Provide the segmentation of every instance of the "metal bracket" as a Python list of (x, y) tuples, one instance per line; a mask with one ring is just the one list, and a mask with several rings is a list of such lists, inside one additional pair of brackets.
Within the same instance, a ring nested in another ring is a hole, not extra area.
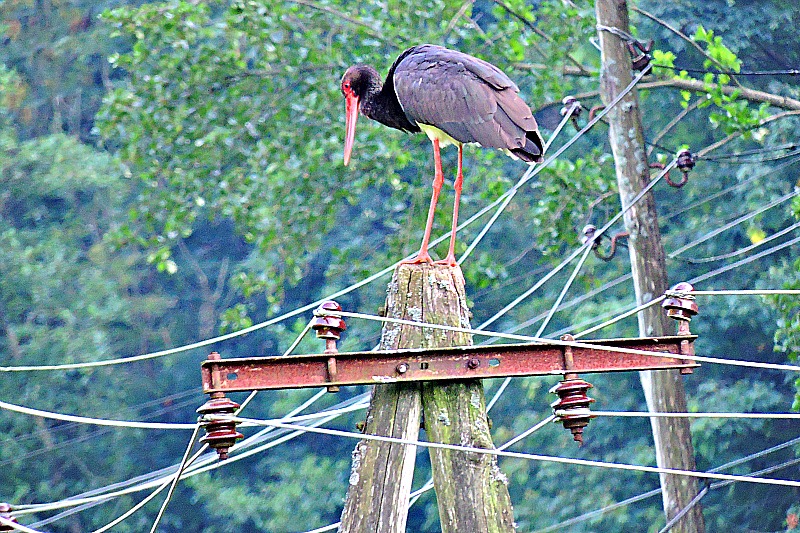
[[(565, 363), (565, 346), (561, 344), (535, 343), (389, 351), (342, 352), (335, 354), (318, 354), (276, 357), (262, 357), (206, 360), (201, 366), (203, 393), (318, 387), (334, 387), (399, 382), (489, 378), (600, 372), (695, 368), (700, 365), (678, 357), (688, 354), (696, 335), (683, 335), (656, 338), (611, 339), (584, 341), (590, 347), (570, 346), (573, 362), (570, 369)], [(620, 351), (614, 348), (625, 348), (673, 355), (677, 357), (657, 357)]]
[[(212, 398), (198, 410), (200, 423), (208, 432), (203, 442), (216, 449), (221, 459), (227, 458), (229, 448), (243, 435), (236, 431), (236, 421), (216, 418), (207, 415), (229, 415), (238, 411), (239, 405), (225, 398), (225, 392), (321, 387), (335, 393), (342, 386), (388, 383), (531, 376), (563, 375), (564, 379), (550, 391), (560, 398), (552, 404), (556, 420), (572, 432), (574, 440), (581, 444), (583, 429), (593, 417), (589, 408), (593, 400), (585, 394), (593, 385), (578, 377), (578, 373), (679, 369), (682, 374), (690, 373), (698, 364), (681, 356), (694, 355), (693, 341), (698, 337), (690, 334), (689, 323), (699, 310), (692, 295), (693, 287), (687, 283), (680, 283), (667, 292), (662, 306), (670, 317), (679, 321), (678, 335), (654, 338), (606, 339), (575, 342), (573, 336), (565, 335), (560, 341), (505, 345), (471, 346), (374, 352), (338, 352), (336, 342), (346, 327), (338, 303), (331, 301), (323, 303), (315, 313), (312, 327), (327, 344), (323, 354), (224, 359), (214, 351), (201, 366), (203, 391)], [(658, 357), (650, 356), (647, 352), (657, 353)]]

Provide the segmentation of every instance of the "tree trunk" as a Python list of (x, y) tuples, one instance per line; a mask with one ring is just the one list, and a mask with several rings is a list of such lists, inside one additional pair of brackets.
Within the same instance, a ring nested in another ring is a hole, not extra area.
[[(420, 407), (424, 403), (427, 434), (431, 441), (493, 448), (488, 426), (482, 386), (479, 381), (424, 384), (422, 395), (418, 384), (389, 384), (375, 386), (364, 433), (416, 439), (419, 433)], [(495, 457), (431, 449), (432, 468), (443, 532), (513, 532), (513, 514), (504, 476), (499, 472)], [(405, 531), (410, 488), (416, 447), (362, 440), (354, 450), (349, 490), (339, 531), (352, 533)], [(470, 327), (461, 268), (422, 264), (398, 266), (388, 287), (386, 309), (389, 317), (463, 327)], [(388, 323), (383, 328), (380, 349), (425, 348), (471, 345), (471, 335)]]
[[(625, 214), (625, 226), (629, 234), (629, 250), (637, 304), (644, 304), (664, 293), (668, 289), (664, 250), (661, 241), (655, 202), (652, 194), (648, 194)], [(609, 138), (614, 156), (621, 203), (625, 209), (650, 180), (637, 93), (634, 88), (608, 115), (610, 127)], [(695, 470), (694, 455), (688, 419), (651, 418), (658, 466), (687, 470)], [(613, 100), (632, 80), (630, 54), (619, 37), (606, 31), (599, 31), (602, 56), (601, 95), (605, 105)], [(678, 370), (641, 372), (640, 377), (649, 410), (657, 412), (686, 412), (686, 402), (682, 379)], [(660, 475), (664, 510), (668, 521), (688, 504), (698, 492), (695, 478), (671, 475)], [(597, 24), (629, 32), (628, 4), (623, 0), (596, 0)], [(638, 314), (640, 334), (644, 336), (663, 336), (670, 330), (666, 317), (658, 307), (651, 307)], [(700, 505), (696, 505), (672, 528), (673, 532), (702, 533), (705, 529)]]

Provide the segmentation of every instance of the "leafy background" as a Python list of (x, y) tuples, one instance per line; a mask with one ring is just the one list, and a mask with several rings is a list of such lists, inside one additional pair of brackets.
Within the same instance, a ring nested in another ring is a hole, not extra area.
[[(342, 167), (343, 107), (338, 80), (348, 65), (364, 61), (384, 71), (405, 47), (425, 41), (467, 50), (500, 66), (517, 82), (546, 134), (556, 128), (561, 98), (578, 93), (587, 109), (597, 104), (599, 62), (593, 4), (587, 0), (366, 2), (339, 0), (168, 2), (10, 0), (0, 4), (2, 27), (0, 98), (0, 358), (4, 366), (92, 361), (159, 350), (242, 328), (293, 309), (355, 282), (416, 250), (432, 175), (429, 142), (361, 120), (352, 166)], [(743, 97), (736, 85), (798, 99), (797, 77), (737, 75), (736, 71), (800, 68), (800, 47), (791, 31), (800, 18), (791, 0), (642, 2), (634, 4), (687, 36), (688, 41), (646, 15), (631, 13), (637, 37), (655, 40), (657, 64), (710, 71), (706, 74), (661, 68), (641, 95), (647, 139), (656, 141), (650, 160), (668, 161), (683, 145), (698, 150), (734, 131), (744, 133), (716, 153), (764, 152), (700, 162), (680, 191), (660, 184), (655, 190), (667, 253), (797, 188), (796, 150), (799, 122), (791, 113), (760, 127), (760, 120), (786, 111)], [(493, 315), (576, 248), (584, 224), (603, 225), (619, 208), (606, 128), (600, 124), (521, 191), (464, 265), (475, 325)], [(345, 491), (353, 441), (307, 435), (265, 453), (182, 483), (161, 525), (164, 531), (305, 531), (337, 521)], [(52, 501), (175, 464), (185, 447), (184, 433), (98, 428), (1, 413), (0, 499), (17, 505)], [(197, 369), (207, 352), (196, 351), (129, 365), (62, 372), (5, 373), (0, 380), (0, 399), (48, 410), (99, 417), (191, 422), (202, 402)], [(658, 486), (655, 476), (504, 459), (519, 529), (530, 532)], [(692, 325), (700, 354), (770, 362), (796, 361), (800, 350), (798, 298), (702, 298), (700, 316)], [(798, 405), (793, 374), (706, 364), (686, 381), (691, 409), (698, 411), (785, 411)], [(788, 528), (799, 501), (796, 489), (735, 484), (710, 492), (703, 500), (708, 531), (776, 531)], [(565, 432), (553, 426), (531, 436), (520, 449), (538, 453), (642, 464), (655, 463), (648, 421), (603, 418), (592, 421), (584, 448), (575, 448)], [(698, 467), (708, 469), (798, 436), (790, 420), (694, 421), (692, 427)], [(697, 263), (759, 242), (800, 218), (797, 197), (669, 260), (669, 279), (674, 283), (712, 271), (746, 255)], [(503, 193), (524, 171), (520, 164), (491, 151), (468, 148), (462, 212), (467, 217)], [(550, 380), (516, 379), (492, 413), (495, 442), (505, 441), (548, 415)], [(698, 289), (800, 287), (797, 245), (698, 284)], [(633, 301), (630, 281), (623, 281), (555, 317), (546, 334), (579, 330), (594, 319), (618, 312)], [(310, 319), (306, 314), (215, 346), (227, 357), (281, 353)], [(657, 496), (570, 527), (571, 531), (657, 531), (665, 524)], [(563, 273), (491, 327), (533, 334), (539, 326), (532, 318), (548, 311), (569, 273)], [(645, 404), (636, 375), (591, 376), (601, 409), (641, 410)], [(41, 527), (48, 531), (81, 532), (101, 527), (138, 501), (139, 495), (115, 500)], [(576, 298), (630, 272), (624, 249), (609, 263), (591, 257), (567, 297)], [(262, 394), (247, 410), (252, 417), (281, 416), (310, 396), (308, 390)], [(383, 304), (385, 278), (340, 298), (345, 309), (376, 314)], [(430, 492), (411, 509), (409, 531), (439, 531), (435, 498)], [(374, 323), (351, 321), (343, 349), (371, 349), (379, 332)], [(159, 507), (155, 501), (113, 531), (147, 531)], [(743, 474), (793, 458), (796, 446), (728, 470)], [(452, 191), (446, 186), (434, 231), (447, 232)], [(635, 320), (626, 320), (601, 332), (605, 337), (636, 335)], [(458, 238), (461, 253), (482, 227), (480, 221)], [(317, 404), (322, 407), (364, 392), (354, 387)], [(416, 487), (429, 476), (425, 454), (419, 456)], [(353, 429), (361, 414), (337, 419), (333, 427)], [(686, 90), (674, 78), (700, 81), (700, 90)], [(308, 338), (297, 350), (319, 351), (319, 342)], [(445, 151), (445, 169), (455, 168), (455, 151)], [(662, 129), (682, 112), (686, 116), (667, 132)], [(554, 146), (575, 134), (569, 125)]]

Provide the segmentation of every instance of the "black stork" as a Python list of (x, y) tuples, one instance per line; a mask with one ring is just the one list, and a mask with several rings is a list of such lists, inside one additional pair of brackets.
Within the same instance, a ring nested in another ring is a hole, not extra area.
[(353, 145), (358, 112), (389, 127), (412, 133), (425, 132), (433, 143), (435, 170), (432, 196), (423, 240), (418, 254), (406, 263), (432, 262), (428, 249), (435, 209), (443, 181), (440, 147), (455, 144), (458, 148), (458, 170), (454, 184), (455, 198), (449, 251), (445, 259), (438, 263), (456, 266), (454, 251), (459, 205), (463, 179), (462, 168), (463, 144), (477, 143), (484, 147), (501, 149), (512, 157), (531, 163), (542, 161), (543, 141), (530, 108), (518, 95), (519, 89), (499, 68), (485, 61), (461, 52), (430, 44), (423, 44), (406, 49), (392, 65), (384, 82), (373, 67), (362, 64), (351, 66), (340, 81), (346, 105), (346, 134), (343, 164), (348, 165)]

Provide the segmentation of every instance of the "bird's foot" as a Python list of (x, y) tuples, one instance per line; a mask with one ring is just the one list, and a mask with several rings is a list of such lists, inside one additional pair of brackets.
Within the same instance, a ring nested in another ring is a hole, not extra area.
[(434, 263), (432, 259), (427, 250), (421, 249), (415, 257), (401, 261), (400, 264), (411, 265), (421, 264), (425, 263), (432, 264)]
[(438, 265), (443, 265), (451, 267), (457, 267), (458, 263), (453, 253), (449, 253), (444, 259), (437, 261), (433, 262), (433, 264)]

